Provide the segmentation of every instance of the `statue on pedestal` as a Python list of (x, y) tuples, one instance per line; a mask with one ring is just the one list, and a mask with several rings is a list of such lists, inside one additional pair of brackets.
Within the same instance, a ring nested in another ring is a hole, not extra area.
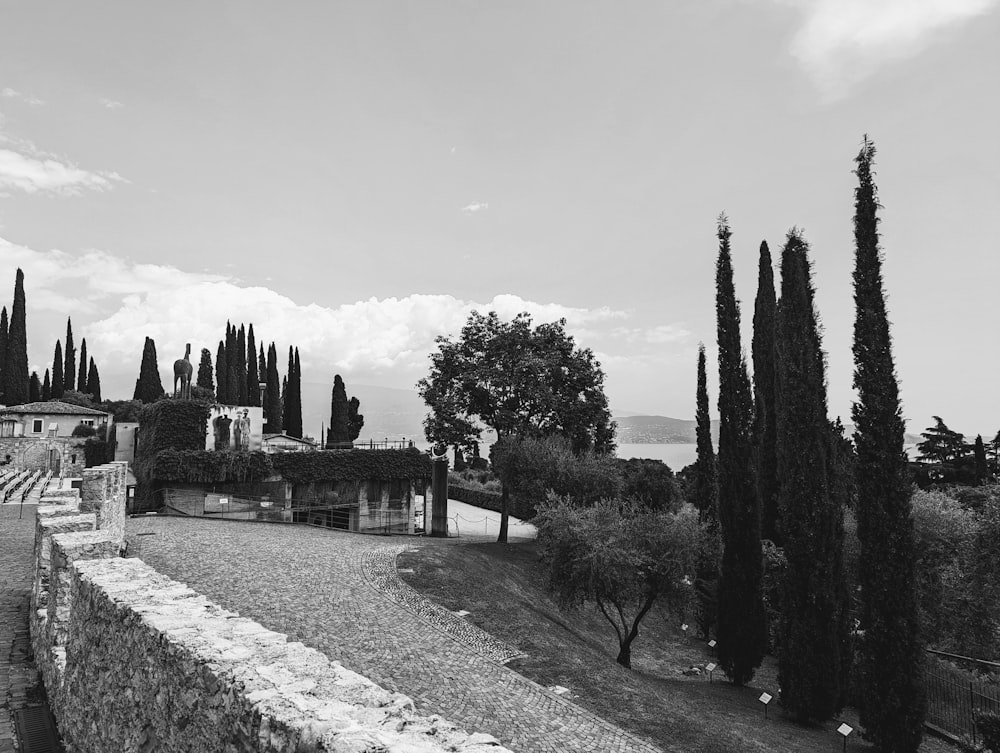
[(188, 342), (186, 346), (185, 356), (181, 359), (175, 360), (173, 367), (174, 371), (174, 397), (187, 400), (191, 400), (191, 384), (193, 372), (193, 367), (189, 359), (191, 351), (191, 346)]

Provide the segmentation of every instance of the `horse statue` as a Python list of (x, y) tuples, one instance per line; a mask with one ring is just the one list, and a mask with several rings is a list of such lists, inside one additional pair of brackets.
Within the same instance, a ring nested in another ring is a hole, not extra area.
[(181, 359), (175, 360), (173, 367), (174, 371), (174, 398), (191, 400), (191, 384), (193, 372), (193, 367), (189, 359), (191, 351), (191, 346), (188, 342), (186, 346), (185, 356)]

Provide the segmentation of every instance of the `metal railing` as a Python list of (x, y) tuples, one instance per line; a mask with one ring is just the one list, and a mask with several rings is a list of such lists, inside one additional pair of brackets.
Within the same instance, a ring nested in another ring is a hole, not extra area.
[(387, 438), (380, 440), (371, 439), (367, 441), (357, 442), (353, 443), (353, 449), (406, 449), (414, 447), (414, 441), (404, 438), (397, 440), (391, 440)]
[(925, 669), (925, 684), (927, 699), (927, 710), (925, 722), (931, 729), (957, 741), (966, 738), (976, 742), (977, 736), (975, 717), (977, 712), (1000, 713), (1000, 663), (993, 662), (927, 649), (929, 656)]

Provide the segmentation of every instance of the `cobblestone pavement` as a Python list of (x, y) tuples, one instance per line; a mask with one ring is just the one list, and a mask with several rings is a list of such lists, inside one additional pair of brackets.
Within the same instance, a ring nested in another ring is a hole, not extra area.
[(12, 713), (18, 709), (40, 704), (39, 675), (32, 661), (28, 623), (29, 598), (31, 586), (31, 566), (36, 505), (25, 503), (22, 518), (18, 519), (21, 505), (12, 503), (0, 504), (0, 753), (11, 753), (15, 751)]
[[(128, 520), (129, 548), (157, 570), (200, 591), (223, 606), (315, 648), (387, 688), (410, 696), (425, 713), (437, 713), (469, 730), (491, 733), (507, 746), (522, 753), (576, 751), (657, 753), (659, 748), (612, 725), (500, 664), (470, 635), (450, 630), (433, 616), (422, 616), (405, 607), (378, 556), (369, 556), (366, 577), (365, 552), (399, 548), (403, 541), (305, 527), (145, 516)], [(419, 539), (421, 546), (437, 545), (434, 540)]]

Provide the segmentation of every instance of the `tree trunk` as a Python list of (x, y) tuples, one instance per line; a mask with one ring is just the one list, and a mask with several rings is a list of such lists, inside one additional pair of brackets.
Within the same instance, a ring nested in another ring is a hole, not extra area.
[(632, 638), (630, 637), (620, 644), (620, 651), (616, 659), (617, 663), (626, 668), (631, 669), (631, 662), (630, 664), (631, 654), (630, 647)]
[(497, 543), (507, 543), (508, 533), (509, 505), (509, 492), (507, 484), (503, 484), (501, 498), (501, 517), (500, 528)]

